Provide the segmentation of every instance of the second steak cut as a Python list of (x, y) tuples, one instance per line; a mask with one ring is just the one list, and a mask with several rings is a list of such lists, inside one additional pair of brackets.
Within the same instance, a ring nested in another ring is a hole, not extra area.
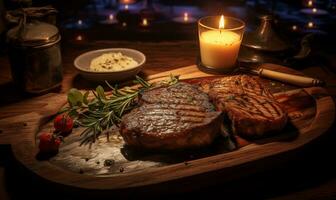
[(131, 146), (152, 149), (159, 149), (166, 150), (192, 148), (199, 147), (211, 144), (220, 130), (220, 126), (222, 121), (221, 112), (214, 111), (214, 106), (210, 103), (208, 95), (201, 91), (191, 84), (183, 83), (178, 83), (171, 86), (163, 86), (145, 91), (139, 100), (140, 106), (134, 109), (129, 113), (123, 116), (120, 128), (120, 132), (126, 143)]
[(216, 79), (210, 82), (201, 85), (202, 90), (207, 93), (214, 103), (217, 109), (222, 111), (227, 115), (231, 122), (231, 128), (233, 133), (252, 138), (263, 136), (281, 130), (286, 125), (287, 119), (287, 113), (271, 94), (268, 89), (264, 87), (258, 79), (247, 75), (237, 75), (235, 76), (230, 76)]

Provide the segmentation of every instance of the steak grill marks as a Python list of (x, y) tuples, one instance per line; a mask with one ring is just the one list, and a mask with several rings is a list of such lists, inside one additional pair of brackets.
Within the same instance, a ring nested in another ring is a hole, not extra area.
[(143, 126), (142, 130), (148, 133), (154, 132), (154, 134), (158, 134), (157, 131), (159, 131), (159, 134), (173, 134), (177, 131), (183, 130), (195, 124), (202, 123), (205, 117), (207, 117), (206, 113), (199, 111), (203, 109), (197, 106), (179, 106), (178, 108), (176, 104), (146, 104), (139, 108), (140, 110), (139, 114), (141, 115), (138, 119), (140, 124), (138, 124)]
[(214, 111), (214, 106), (210, 103), (208, 95), (204, 93), (192, 85), (185, 83), (177, 83), (176, 85), (154, 88), (144, 92), (139, 99), (139, 107), (134, 109), (129, 113), (123, 116), (121, 124), (120, 132), (127, 144), (135, 146), (153, 149), (176, 149), (196, 147), (202, 146), (210, 144), (219, 132), (221, 120), (221, 112)]
[[(287, 115), (279, 103), (275, 100), (270, 92), (262, 86), (260, 82), (254, 78), (244, 75), (237, 76), (227, 77), (213, 80), (200, 86), (204, 92), (191, 85), (186, 83), (180, 83), (170, 86), (160, 87), (145, 91), (139, 99), (139, 107), (133, 110), (129, 113), (123, 116), (120, 128), (120, 132), (127, 144), (139, 147), (153, 149), (176, 149), (198, 147), (208, 145), (214, 140), (215, 136), (219, 133), (222, 120), (221, 111), (226, 113), (231, 122), (231, 128), (234, 133), (251, 137), (260, 136), (273, 131), (281, 130), (287, 122)], [(214, 102), (216, 107), (219, 111), (214, 111), (214, 107), (210, 102), (209, 98)]]
[[(179, 83), (171, 87), (164, 87), (152, 90), (153, 91), (145, 92), (141, 98), (140, 103), (159, 104), (174, 104), (174, 106), (179, 106), (179, 109), (189, 109), (189, 107), (192, 109), (196, 109), (189, 106), (195, 106), (202, 111), (213, 111), (213, 107), (209, 100), (208, 96), (194, 87), (189, 84), (183, 83)], [(186, 106), (186, 108), (183, 107)]]
[(223, 107), (229, 108), (235, 110), (239, 110), (248, 116), (251, 117), (263, 119), (272, 119), (282, 117), (283, 112), (278, 102), (277, 103), (269, 92), (269, 91), (262, 87), (260, 83), (253, 78), (247, 77), (249, 76), (237, 76), (229, 77), (222, 79), (218, 80), (212, 84), (210, 96), (215, 96), (216, 101), (220, 103), (224, 103)]
[(265, 88), (262, 85), (257, 79), (246, 75), (237, 75), (235, 76), (226, 77), (213, 80), (209, 83), (201, 84), (202, 90), (208, 93), (210, 98), (215, 104), (217, 109), (222, 111), (227, 115), (231, 122), (231, 128), (233, 132), (242, 136), (251, 137), (257, 137), (277, 131), (281, 130), (285, 125), (287, 121), (287, 113), (282, 109), (281, 105), (277, 102), (269, 91)]
[(172, 133), (177, 132), (204, 122), (205, 118), (212, 116), (206, 113), (213, 108), (209, 101), (208, 96), (189, 84), (180, 83), (173, 86), (155, 89), (146, 93), (140, 98), (143, 105), (140, 109), (144, 115), (142, 121), (146, 132), (150, 132), (150, 130), (160, 130), (160, 134)]

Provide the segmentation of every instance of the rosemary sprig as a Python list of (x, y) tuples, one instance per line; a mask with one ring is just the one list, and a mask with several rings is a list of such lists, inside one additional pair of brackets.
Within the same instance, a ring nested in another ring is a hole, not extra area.
[[(106, 81), (107, 86), (111, 89), (111, 93), (107, 96), (103, 87), (99, 85), (95, 91), (91, 91), (93, 98), (89, 98), (89, 91), (83, 93), (73, 87), (68, 94), (68, 102), (69, 106), (60, 112), (66, 112), (75, 119), (75, 124), (86, 129), (81, 133), (82, 144), (95, 142), (99, 135), (105, 132), (108, 136), (110, 128), (120, 123), (122, 115), (136, 106), (138, 95), (154, 86), (137, 75), (133, 83), (141, 85), (137, 88), (126, 87), (118, 89), (117, 85), (113, 87)], [(178, 77), (171, 75), (169, 80), (160, 82), (159, 84), (163, 84), (172, 85), (178, 83)]]

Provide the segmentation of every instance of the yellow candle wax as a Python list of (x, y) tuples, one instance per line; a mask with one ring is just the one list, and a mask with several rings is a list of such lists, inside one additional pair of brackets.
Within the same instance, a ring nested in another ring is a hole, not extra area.
[(231, 31), (221, 30), (209, 30), (201, 33), (200, 38), (200, 50), (202, 63), (207, 66), (218, 68), (231, 68), (234, 66), (237, 59), (240, 46), (241, 42), (240, 36), (236, 33)]
[(238, 55), (243, 33), (244, 27), (244, 23), (241, 21), (230, 17), (228, 21), (225, 20), (223, 14), (220, 18), (218, 28), (213, 28), (206, 24), (213, 24), (213, 17), (207, 17), (199, 21), (199, 37), (201, 60), (202, 64), (208, 67), (213, 68), (217, 68), (224, 71), (231, 71), (235, 66)]

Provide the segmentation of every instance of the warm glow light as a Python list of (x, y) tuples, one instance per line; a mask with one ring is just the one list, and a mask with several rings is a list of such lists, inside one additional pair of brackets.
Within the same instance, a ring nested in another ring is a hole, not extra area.
[(77, 24), (80, 25), (82, 25), (82, 20), (78, 20)]
[(111, 22), (114, 18), (114, 15), (112, 14), (109, 15), (109, 19)]
[(312, 10), (313, 13), (316, 13), (317, 11), (316, 7), (315, 9), (314, 7)]
[(126, 11), (127, 10), (128, 10), (129, 7), (127, 3), (124, 7)]
[(313, 6), (313, 1), (311, 0), (308, 1), (308, 5), (309, 7)]
[(119, 2), (123, 4), (131, 4), (135, 2), (135, 0), (120, 0)]
[(142, 25), (144, 26), (148, 26), (148, 21), (145, 17), (142, 21)]
[(219, 22), (219, 27), (220, 29), (224, 29), (225, 25), (225, 22), (224, 17), (222, 14)]
[(82, 41), (83, 39), (84, 38), (80, 35), (79, 34), (76, 38), (77, 41)]
[(124, 21), (122, 24), (123, 27), (126, 27), (127, 25), (126, 21), (125, 23)]
[(313, 22), (309, 22), (308, 25), (309, 29), (310, 28), (314, 27), (314, 23)]
[(189, 15), (186, 11), (184, 14), (183, 20), (186, 22), (189, 20)]
[(296, 31), (297, 30), (297, 26), (295, 25), (293, 25), (292, 28), (292, 30)]

